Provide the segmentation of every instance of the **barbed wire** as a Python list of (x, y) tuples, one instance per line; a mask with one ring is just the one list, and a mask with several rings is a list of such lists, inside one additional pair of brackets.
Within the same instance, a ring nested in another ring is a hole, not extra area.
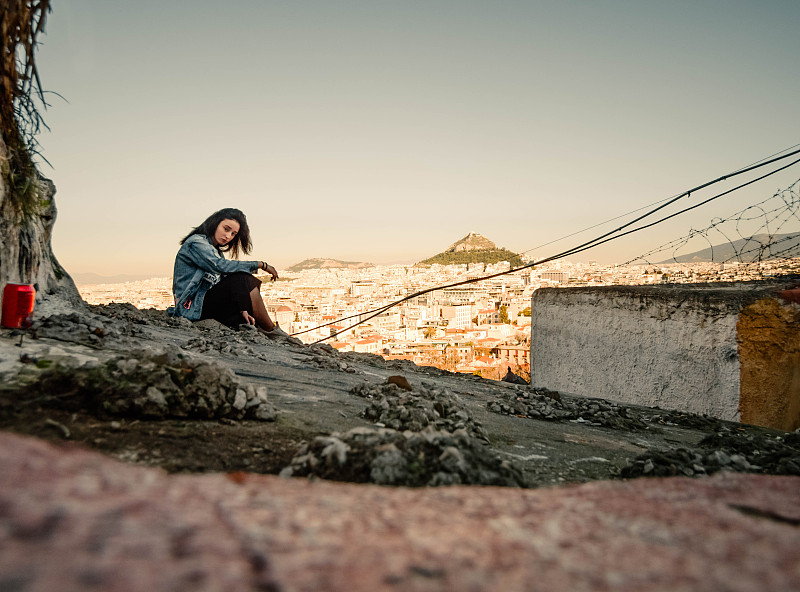
[(788, 187), (757, 203), (750, 205), (739, 211), (724, 218), (713, 218), (707, 227), (700, 229), (690, 229), (688, 234), (663, 244), (622, 264), (627, 265), (639, 264), (652, 265), (675, 263), (685, 263), (705, 261), (723, 264), (735, 262), (741, 264), (758, 266), (766, 260), (787, 259), (800, 256), (800, 178)]
[[(602, 227), (615, 221), (623, 219), (628, 216), (648, 209), (673, 199), (677, 194), (651, 203), (622, 214), (617, 215), (611, 218), (601, 222), (593, 224), (587, 227), (548, 241), (526, 250), (518, 254), (523, 255), (530, 253), (539, 249), (559, 242), (568, 238), (574, 237), (594, 229)], [(740, 168), (736, 172), (752, 167), (780, 155), (798, 148), (800, 144), (795, 144), (750, 163)]]

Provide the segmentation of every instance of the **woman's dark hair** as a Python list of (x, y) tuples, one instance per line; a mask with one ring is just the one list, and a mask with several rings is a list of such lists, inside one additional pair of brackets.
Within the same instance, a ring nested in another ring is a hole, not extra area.
[(185, 237), (180, 242), (181, 246), (190, 236), (197, 234), (204, 235), (212, 240), (220, 222), (227, 219), (232, 219), (239, 223), (239, 230), (232, 240), (226, 245), (218, 249), (221, 251), (231, 251), (231, 258), (238, 259), (240, 247), (244, 254), (248, 254), (252, 247), (249, 228), (245, 215), (241, 210), (233, 208), (224, 208), (212, 214), (200, 225), (196, 227)]

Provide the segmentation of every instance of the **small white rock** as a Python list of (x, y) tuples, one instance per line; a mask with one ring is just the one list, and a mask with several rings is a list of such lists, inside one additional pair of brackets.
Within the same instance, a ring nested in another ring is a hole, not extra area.
[(247, 402), (247, 395), (245, 390), (240, 388), (241, 389), (237, 389), (233, 404), (233, 407), (238, 410), (244, 409)]

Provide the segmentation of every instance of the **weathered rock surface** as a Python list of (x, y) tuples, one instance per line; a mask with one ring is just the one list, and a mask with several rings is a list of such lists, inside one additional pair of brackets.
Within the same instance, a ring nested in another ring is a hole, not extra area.
[(719, 471), (758, 472), (800, 476), (800, 433), (768, 434), (751, 434), (743, 433), (721, 424), (717, 431), (702, 440), (692, 449), (682, 448), (651, 451), (641, 455), (622, 470), (621, 475), (627, 478), (645, 476), (672, 476), (676, 475), (689, 476), (709, 475)]
[[(27, 199), (28, 207), (19, 207), (19, 201), (13, 198), (4, 172), (0, 181), (0, 266), (0, 277), (4, 286), (6, 282), (34, 284), (37, 291), (37, 306), (39, 310), (46, 308), (52, 312), (59, 309), (72, 309), (83, 304), (74, 282), (58, 262), (51, 248), (51, 237), (57, 214), (55, 200), (56, 188), (52, 181), (37, 174), (27, 180), (34, 182), (32, 191)], [(0, 160), (6, 168), (11, 157), (5, 143), (0, 138)]]
[(503, 400), (490, 403), (487, 408), (492, 412), (521, 417), (551, 421), (572, 421), (615, 429), (621, 429), (634, 431), (647, 429), (647, 423), (640, 418), (641, 412), (635, 412), (622, 405), (599, 399), (575, 398), (563, 401), (557, 392), (542, 388), (521, 387), (517, 384), (514, 391), (505, 393)]
[(59, 447), (37, 440), (0, 432), (0, 589), (33, 592), (100, 589), (122, 591), (373, 590), (513, 590), (717, 591), (796, 590), (800, 581), (800, 478), (722, 473), (706, 479), (647, 479), (534, 490), (482, 487), (411, 489), (320, 482), (236, 473), (171, 477), (156, 469), (133, 467), (78, 448)]
[(267, 398), (267, 388), (247, 383), (235, 375), (231, 369), (218, 363), (193, 356), (176, 347), (166, 347), (158, 349), (140, 350), (115, 356), (104, 363), (77, 368), (57, 364), (45, 371), (15, 399), (20, 403), (36, 399), (42, 404), (58, 401), (60, 406), (74, 411), (88, 409), (103, 414), (139, 418), (162, 419), (168, 417), (195, 418), (214, 418), (275, 420), (276, 411)]
[[(56, 440), (71, 439), (127, 461), (164, 467), (171, 471), (247, 471), (277, 473), (288, 466), (298, 474), (335, 479), (407, 485), (466, 483), (538, 486), (618, 478), (625, 469), (631, 477), (661, 474), (644, 456), (664, 458), (666, 474), (705, 474), (693, 467), (672, 468), (681, 449), (696, 450), (699, 442), (726, 425), (744, 435), (775, 437), (786, 434), (684, 413), (625, 405), (422, 367), (407, 361), (387, 361), (373, 354), (340, 354), (328, 345), (303, 346), (288, 340), (271, 340), (254, 331), (233, 331), (214, 322), (196, 323), (166, 317), (164, 312), (118, 304), (89, 307), (36, 319), (32, 332), (0, 330), (0, 428)], [(359, 440), (342, 471), (323, 464), (313, 470), (293, 460), (313, 453), (318, 438), (340, 438), (364, 429), (384, 436)], [(791, 474), (800, 460), (794, 450), (781, 462), (764, 465), (750, 460), (723, 466), (728, 470)], [(420, 463), (412, 459), (427, 428), (445, 432)], [(522, 470), (521, 479), (512, 471), (498, 477), (497, 466)], [(702, 454), (730, 453), (711, 444)], [(396, 447), (397, 454), (387, 455), (383, 447)], [(378, 470), (390, 456), (398, 461)]]
[(317, 437), (309, 444), (302, 446), (287, 468), (281, 472), (281, 476), (315, 476), (329, 480), (400, 486), (491, 485), (517, 487), (527, 486), (522, 471), (515, 463), (491, 450), (481, 441), (469, 435), (462, 427), (453, 433), (430, 426), (418, 431), (400, 431), (382, 428), (356, 428), (343, 434), (337, 433), (324, 437)]
[[(407, 430), (418, 432), (429, 426), (448, 431), (465, 430), (469, 435), (488, 441), (488, 436), (481, 423), (473, 418), (463, 403), (451, 392), (426, 381), (414, 388), (405, 380), (406, 390), (393, 381), (386, 384), (371, 385), (365, 382), (351, 389), (352, 393), (369, 401), (367, 408), (362, 411), (361, 416), (382, 426), (397, 430)], [(397, 380), (404, 377), (388, 377)]]
[[(366, 354), (340, 354), (327, 345), (307, 347), (209, 323), (198, 325), (124, 305), (85, 308), (39, 319), (30, 333), (0, 330), (0, 427), (56, 441), (74, 441), (132, 463), (160, 466), (174, 472), (227, 472), (200, 476), (169, 476), (158, 469), (130, 466), (84, 450), (0, 433), (0, 590), (383, 590), (708, 590), (795, 589), (799, 578), (800, 479), (728, 472), (793, 473), (798, 460), (797, 436), (673, 411), (643, 408), (455, 374)], [(723, 471), (713, 477), (615, 481), (625, 469), (632, 475), (685, 474), (699, 450), (706, 465), (692, 475)], [(385, 487), (389, 485), (452, 485), (461, 483), (500, 484), (513, 487)], [(252, 415), (267, 391), (272, 417)], [(302, 480), (255, 475), (251, 472), (277, 473), (284, 467)], [(521, 489), (596, 480), (605, 482), (554, 489)], [(324, 482), (319, 478), (379, 483), (384, 487)]]

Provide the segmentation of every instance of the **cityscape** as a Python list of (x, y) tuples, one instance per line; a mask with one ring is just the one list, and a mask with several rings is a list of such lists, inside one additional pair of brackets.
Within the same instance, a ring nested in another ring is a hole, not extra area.
[[(509, 370), (526, 379), (530, 379), (531, 297), (535, 290), (545, 287), (564, 287), (746, 281), (800, 272), (800, 258), (750, 263), (686, 263), (647, 265), (600, 265), (596, 262), (578, 263), (560, 260), (464, 285), (436, 290), (413, 297), (368, 319), (372, 312), (423, 290), (509, 271), (510, 263), (414, 266), (410, 265), (369, 266), (356, 269), (342, 268), (308, 269), (297, 272), (281, 271), (280, 281), (270, 282), (262, 274), (262, 296), (272, 318), (286, 331), (308, 344), (323, 340), (338, 350), (377, 354), (387, 359), (407, 359), (419, 365), (433, 366), (450, 371), (471, 373), (492, 379), (501, 379)], [(129, 303), (140, 309), (165, 309), (173, 303), (170, 277), (117, 284), (79, 285), (81, 295), (88, 304)]]

